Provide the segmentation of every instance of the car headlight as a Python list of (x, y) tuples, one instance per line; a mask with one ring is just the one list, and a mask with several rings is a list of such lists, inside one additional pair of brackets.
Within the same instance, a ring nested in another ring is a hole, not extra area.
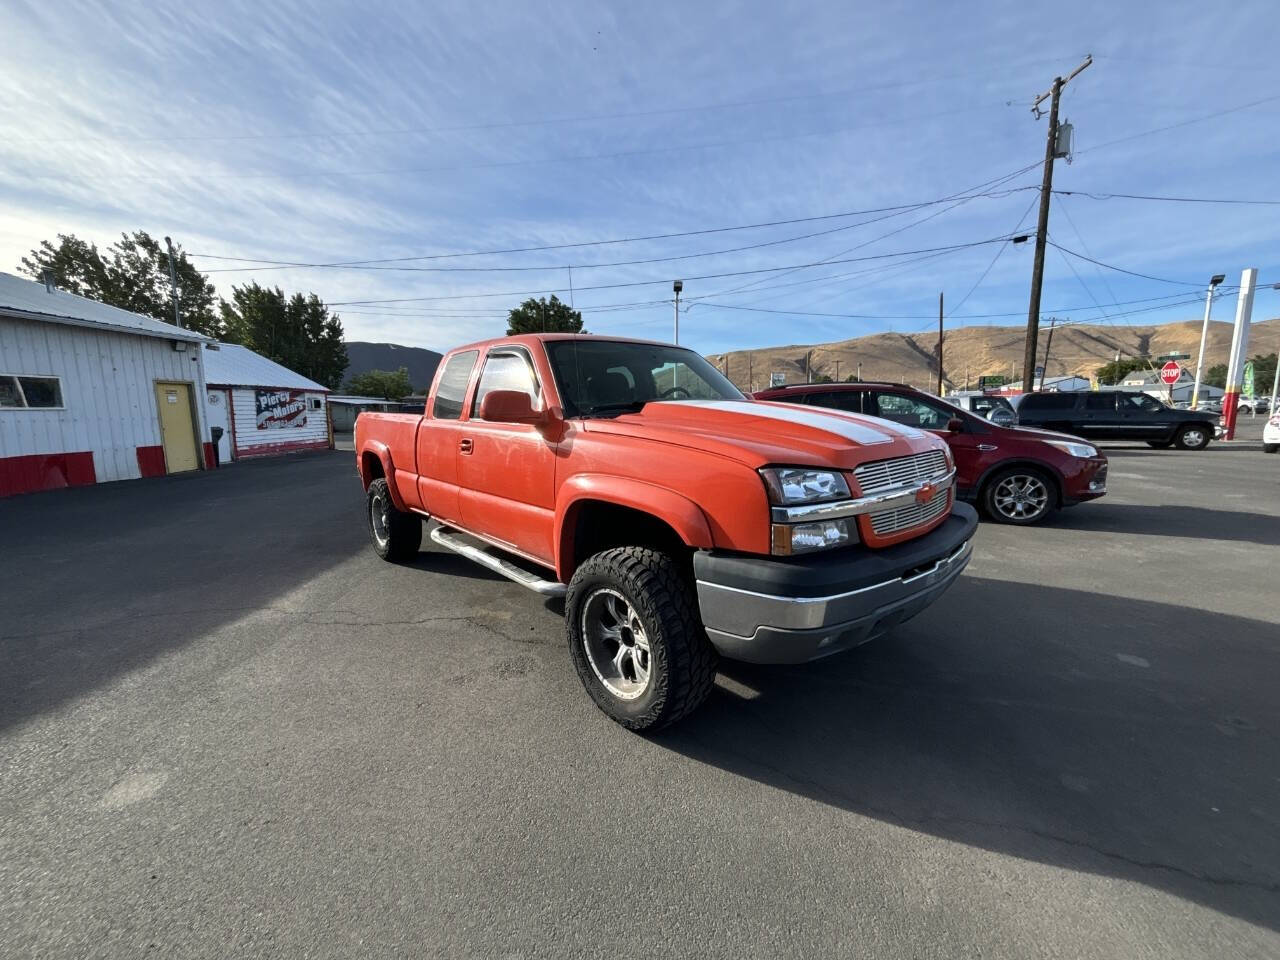
[(1071, 456), (1079, 458), (1094, 458), (1098, 456), (1098, 450), (1090, 444), (1068, 441), (1046, 440), (1049, 445)]
[(829, 501), (848, 498), (850, 493), (847, 483), (840, 472), (797, 467), (780, 467), (760, 469), (771, 503), (781, 506)]

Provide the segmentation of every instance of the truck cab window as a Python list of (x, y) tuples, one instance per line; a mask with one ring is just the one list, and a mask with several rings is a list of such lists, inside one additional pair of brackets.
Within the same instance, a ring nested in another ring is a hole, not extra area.
[(534, 373), (528, 358), (522, 354), (513, 352), (490, 355), (485, 362), (477, 388), (472, 407), (472, 416), (477, 416), (482, 401), (488, 393), (497, 390), (516, 391), (526, 393), (530, 398), (531, 404), (536, 407), (538, 403), (539, 393)]
[(478, 356), (478, 351), (473, 350), (457, 354), (450, 358), (440, 376), (432, 406), (432, 417), (436, 419), (460, 419), (465, 396), (471, 373)]

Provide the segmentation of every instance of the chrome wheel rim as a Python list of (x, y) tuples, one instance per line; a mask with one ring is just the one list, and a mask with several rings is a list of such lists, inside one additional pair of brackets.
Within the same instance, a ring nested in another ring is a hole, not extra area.
[(997, 511), (1006, 518), (1017, 520), (1033, 519), (1046, 509), (1049, 499), (1049, 492), (1044, 482), (1038, 477), (1031, 475), (1013, 475), (1005, 478), (999, 482), (993, 494), (993, 502)]
[(389, 541), (389, 507), (386, 498), (380, 492), (370, 499), (370, 518), (373, 536), (380, 547), (385, 547)]
[(1197, 429), (1186, 430), (1183, 436), (1185, 444), (1192, 447), (1197, 447), (1203, 444), (1205, 437), (1204, 433)]
[(590, 594), (583, 605), (580, 625), (582, 640), (587, 659), (595, 675), (612, 695), (623, 700), (633, 700), (643, 695), (649, 686), (652, 666), (650, 644), (643, 624), (635, 610), (621, 593), (611, 588), (602, 587)]

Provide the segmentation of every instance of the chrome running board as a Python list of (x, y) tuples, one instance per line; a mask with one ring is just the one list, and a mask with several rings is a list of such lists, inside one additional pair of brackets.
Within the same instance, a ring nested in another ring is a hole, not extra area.
[(429, 536), (432, 541), (477, 563), (541, 595), (549, 597), (564, 597), (567, 586), (556, 581), (547, 580), (516, 565), (505, 558), (463, 541), (458, 531), (438, 526), (431, 530)]

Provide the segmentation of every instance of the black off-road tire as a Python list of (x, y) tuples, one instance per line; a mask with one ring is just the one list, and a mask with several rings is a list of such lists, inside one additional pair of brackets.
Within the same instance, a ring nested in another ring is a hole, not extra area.
[[(984, 483), (979, 499), (984, 512), (993, 521), (1012, 525), (1031, 526), (1042, 522), (1056, 511), (1059, 505), (1059, 496), (1056, 482), (1046, 472), (1035, 467), (1017, 465), (998, 471)], [(1001, 508), (997, 501), (1006, 480), (1016, 482), (1020, 480), (1024, 483), (1028, 480), (1038, 483), (1044, 497), (1043, 504), (1038, 509), (1023, 516)]]
[[(1182, 450), (1202, 450), (1208, 447), (1213, 435), (1213, 429), (1199, 424), (1189, 424), (1179, 431), (1175, 440), (1177, 447)], [(1197, 433), (1203, 438), (1199, 443), (1188, 442), (1188, 433)]]
[[(378, 556), (390, 562), (403, 563), (414, 559), (420, 550), (422, 535), (422, 521), (418, 515), (398, 510), (391, 499), (387, 482), (383, 477), (373, 480), (368, 489), (366, 500), (366, 517), (373, 547)], [(386, 536), (380, 536), (379, 525)]]
[[(581, 682), (601, 710), (624, 727), (634, 731), (655, 730), (681, 720), (704, 702), (713, 687), (718, 657), (699, 619), (694, 587), (689, 574), (670, 555), (645, 547), (623, 547), (606, 550), (589, 557), (575, 572), (568, 587), (565, 604), (565, 619), (570, 655)], [(587, 655), (583, 632), (584, 611), (590, 598), (603, 589), (620, 593), (639, 617), (648, 639), (650, 672), (648, 685), (636, 699), (625, 700), (611, 692), (597, 675)]]

